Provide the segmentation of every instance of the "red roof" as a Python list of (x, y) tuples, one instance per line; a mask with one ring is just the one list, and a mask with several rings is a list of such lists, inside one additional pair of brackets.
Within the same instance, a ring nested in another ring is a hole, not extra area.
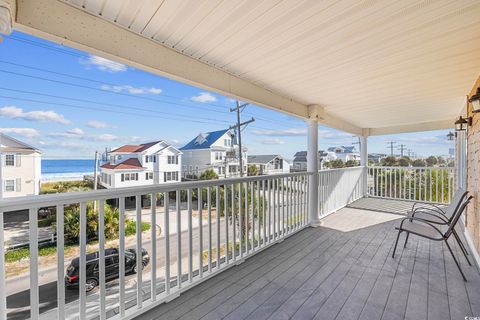
[(142, 152), (146, 150), (151, 147), (160, 142), (161, 141), (154, 141), (156, 142), (152, 142), (138, 145), (125, 145), (120, 147), (116, 149), (111, 151), (112, 152), (116, 152), (135, 153)]
[(138, 159), (134, 158), (130, 158), (120, 163), (113, 165), (112, 165), (109, 163), (102, 165), (101, 168), (110, 169), (145, 169), (141, 164)]

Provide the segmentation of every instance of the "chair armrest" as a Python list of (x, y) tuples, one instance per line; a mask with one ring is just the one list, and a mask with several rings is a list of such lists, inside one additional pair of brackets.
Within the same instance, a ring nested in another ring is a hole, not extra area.
[[(415, 202), (412, 207), (411, 211), (415, 211), (418, 208), (425, 208), (433, 210), (436, 210), (444, 214), (445, 214), (445, 211), (438, 205), (431, 203), (429, 203)], [(419, 207), (416, 206), (418, 205)]]
[[(443, 221), (443, 223), (437, 223), (440, 224), (448, 224), (449, 220), (448, 219), (444, 214), (440, 214), (439, 212), (431, 210), (424, 208), (421, 210), (423, 208), (416, 208), (418, 209), (412, 212), (411, 213), (410, 217), (415, 217), (415, 214), (420, 213), (432, 216), (439, 219)], [(418, 219), (423, 219), (421, 218), (420, 218)]]

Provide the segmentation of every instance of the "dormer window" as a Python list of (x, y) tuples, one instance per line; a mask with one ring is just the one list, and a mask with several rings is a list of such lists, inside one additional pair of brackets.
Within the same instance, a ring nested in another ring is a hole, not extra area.
[(224, 139), (224, 146), (227, 147), (231, 147), (232, 143), (232, 140), (230, 139)]

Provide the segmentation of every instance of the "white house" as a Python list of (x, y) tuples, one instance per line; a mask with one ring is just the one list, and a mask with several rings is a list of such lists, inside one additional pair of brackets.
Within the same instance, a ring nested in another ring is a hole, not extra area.
[(356, 150), (355, 146), (340, 146), (336, 147), (329, 147), (327, 151), (332, 152), (335, 154), (336, 158), (341, 160), (345, 162), (350, 160), (359, 161), (360, 161), (360, 153)]
[(176, 182), (181, 181), (181, 176), (182, 152), (165, 141), (162, 140), (138, 145), (125, 145), (113, 150), (109, 154), (109, 161), (100, 167), (99, 183), (106, 188), (112, 188), (136, 186)]
[(5, 198), (32, 195), (38, 195), (40, 190), (41, 168), (41, 153), (38, 149), (6, 135), (0, 133), (0, 149), (1, 161), (0, 170), (0, 180), (1, 184), (0, 191), (0, 198)]
[[(307, 151), (300, 151), (296, 153), (295, 152), (292, 168), (293, 171), (307, 171)], [(325, 161), (329, 161), (337, 159), (337, 158), (334, 152), (319, 150), (318, 153), (319, 154), (318, 159), (318, 165), (319, 169), (323, 169), (323, 165)]]
[[(185, 178), (198, 178), (206, 169), (212, 169), (221, 177), (227, 177), (238, 176), (240, 172), (238, 153), (239, 155), (239, 148), (236, 142), (235, 135), (233, 130), (226, 129), (212, 132), (201, 133), (179, 150), (183, 151), (183, 172)], [(247, 148), (242, 145), (242, 157), (244, 172), (246, 172), (248, 160), (247, 157)]]
[(282, 156), (278, 155), (249, 155), (248, 158), (248, 165), (255, 165), (257, 168), (260, 175), (268, 175), (273, 174), (288, 173), (290, 170), (290, 165)]

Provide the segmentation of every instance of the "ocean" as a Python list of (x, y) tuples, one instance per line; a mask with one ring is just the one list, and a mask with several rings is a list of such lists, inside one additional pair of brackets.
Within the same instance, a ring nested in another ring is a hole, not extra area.
[(60, 180), (64, 179), (66, 180), (77, 179), (81, 179), (85, 175), (93, 175), (94, 167), (94, 160), (78, 159), (58, 160), (60, 159), (42, 159), (41, 164), (42, 175), (41, 180), (44, 181)]

